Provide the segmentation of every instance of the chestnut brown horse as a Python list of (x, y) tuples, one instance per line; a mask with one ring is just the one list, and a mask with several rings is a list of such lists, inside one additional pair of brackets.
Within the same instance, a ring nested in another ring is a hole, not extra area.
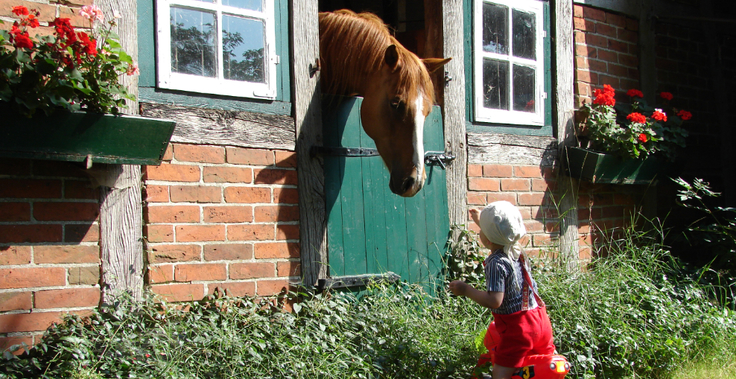
[(401, 45), (389, 32), (388, 28), (376, 15), (369, 13), (355, 13), (348, 10), (319, 13), (321, 75), (323, 93), (349, 96), (356, 95), (364, 97), (360, 112), (363, 129), (374, 141), (378, 151), (390, 173), (389, 185), (392, 192), (405, 197), (413, 196), (423, 187), (425, 176), (423, 138), (424, 120), (431, 111), (434, 100), (434, 90), (429, 74), (451, 60), (437, 58), (421, 59)]

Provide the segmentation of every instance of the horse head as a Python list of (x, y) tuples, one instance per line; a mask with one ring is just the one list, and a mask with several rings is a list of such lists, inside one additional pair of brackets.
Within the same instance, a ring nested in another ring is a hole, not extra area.
[(351, 11), (343, 10), (333, 13), (320, 13), (320, 47), (323, 87), (326, 92), (345, 95), (352, 94), (362, 95), (361, 120), (365, 133), (375, 141), (378, 152), (390, 173), (389, 185), (392, 192), (405, 197), (412, 197), (423, 187), (425, 178), (423, 135), (424, 122), (434, 103), (434, 88), (429, 74), (451, 60), (437, 58), (421, 59), (405, 48), (391, 36), (383, 22), (375, 15), (368, 13), (355, 14)]
[(361, 117), (364, 130), (375, 142), (378, 151), (390, 173), (389, 189), (396, 194), (407, 197), (413, 196), (422, 188), (425, 178), (423, 136), (424, 121), (432, 109), (434, 102), (434, 89), (429, 74), (446, 63), (450, 59), (420, 59), (396, 42), (385, 49), (383, 65), (375, 77), (367, 81), (363, 94), (364, 98), (361, 109)]

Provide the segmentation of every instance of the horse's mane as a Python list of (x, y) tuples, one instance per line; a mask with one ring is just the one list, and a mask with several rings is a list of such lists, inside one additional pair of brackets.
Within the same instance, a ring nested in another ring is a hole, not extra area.
[(323, 92), (341, 95), (350, 95), (356, 93), (362, 79), (381, 69), (386, 48), (392, 44), (396, 45), (401, 64), (399, 80), (397, 88), (406, 93), (399, 93), (407, 97), (414, 97), (421, 87), (428, 99), (434, 100), (434, 92), (428, 72), (419, 58), (400, 44), (390, 33), (387, 27), (380, 18), (371, 13), (356, 13), (349, 10), (341, 10), (330, 13), (319, 13), (320, 35), (320, 56), (322, 67)]

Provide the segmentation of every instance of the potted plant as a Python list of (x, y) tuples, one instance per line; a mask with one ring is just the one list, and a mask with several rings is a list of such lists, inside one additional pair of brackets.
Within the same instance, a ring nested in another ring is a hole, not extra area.
[(663, 108), (650, 107), (643, 99), (643, 93), (635, 88), (626, 93), (630, 100), (630, 104), (616, 104), (615, 91), (610, 85), (604, 85), (603, 89), (595, 89), (593, 104), (584, 104), (579, 113), (582, 120), (577, 127), (579, 147), (566, 147), (565, 160), (566, 170), (570, 176), (588, 180), (595, 183), (634, 184), (650, 183), (665, 170), (669, 163), (674, 161), (678, 150), (685, 147), (688, 131), (682, 127), (683, 121), (689, 120), (692, 116), (690, 112), (673, 108), (668, 105), (674, 96), (668, 92), (661, 92), (660, 96), (664, 102)]
[(174, 121), (128, 116), (122, 116), (120, 110), (126, 107), (126, 100), (136, 100), (119, 81), (120, 75), (137, 75), (138, 68), (129, 55), (125, 53), (111, 28), (116, 25), (116, 18), (105, 23), (102, 11), (93, 5), (82, 7), (79, 14), (89, 21), (91, 34), (75, 30), (68, 18), (56, 18), (47, 24), (55, 30), (52, 35), (31, 37), (29, 30), (40, 27), (38, 10), (16, 5), (11, 11), (20, 18), (12, 24), (10, 31), (0, 30), (0, 116), (5, 119), (0, 130), (0, 156), (78, 161), (110, 163), (159, 164), (173, 132)]

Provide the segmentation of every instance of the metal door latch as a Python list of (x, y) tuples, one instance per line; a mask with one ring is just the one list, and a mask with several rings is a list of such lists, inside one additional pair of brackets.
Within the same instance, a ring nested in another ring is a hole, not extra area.
[(444, 169), (446, 169), (446, 164), (452, 162), (456, 157), (450, 153), (430, 151), (425, 153), (425, 165), (440, 165)]

